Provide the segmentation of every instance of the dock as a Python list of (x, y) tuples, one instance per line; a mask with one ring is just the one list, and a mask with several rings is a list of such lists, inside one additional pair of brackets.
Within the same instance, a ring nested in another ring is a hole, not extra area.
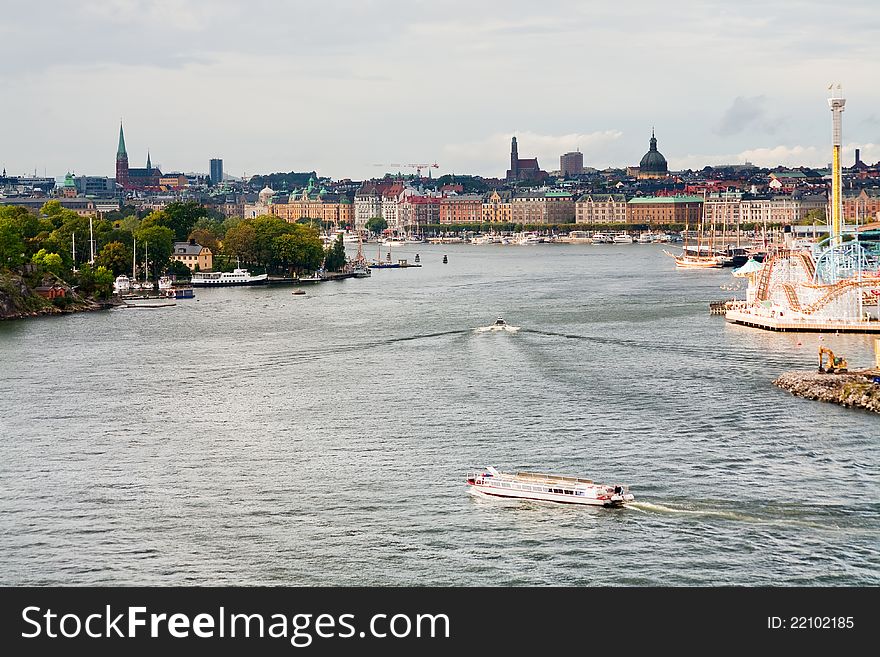
[(731, 323), (772, 331), (787, 332), (855, 333), (872, 334), (880, 334), (880, 321), (874, 320), (853, 321), (840, 319), (809, 320), (783, 316), (765, 316), (739, 310), (728, 310), (725, 314), (725, 320)]

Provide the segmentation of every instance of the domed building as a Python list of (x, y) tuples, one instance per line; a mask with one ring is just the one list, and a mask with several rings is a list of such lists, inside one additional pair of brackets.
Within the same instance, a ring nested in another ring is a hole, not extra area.
[(657, 141), (652, 128), (652, 135), (649, 150), (643, 157), (640, 162), (638, 173), (638, 179), (652, 179), (665, 178), (668, 174), (668, 167), (666, 159), (657, 149)]

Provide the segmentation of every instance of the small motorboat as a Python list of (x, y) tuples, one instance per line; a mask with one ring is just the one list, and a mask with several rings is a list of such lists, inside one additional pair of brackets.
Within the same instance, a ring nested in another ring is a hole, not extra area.
[(512, 326), (505, 321), (502, 317), (498, 317), (492, 325), (475, 329), (479, 332), (498, 331), (515, 332), (521, 329), (517, 326)]
[(296, 295), (304, 295), (306, 294), (305, 290), (299, 289), (294, 289), (291, 294)]

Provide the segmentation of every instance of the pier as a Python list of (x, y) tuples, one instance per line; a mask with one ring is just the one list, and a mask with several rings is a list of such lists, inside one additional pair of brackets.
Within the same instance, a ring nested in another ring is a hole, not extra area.
[(787, 332), (859, 333), (871, 334), (875, 333), (880, 334), (880, 321), (875, 320), (825, 319), (801, 319), (793, 316), (789, 317), (782, 313), (766, 316), (743, 310), (734, 309), (725, 311), (725, 321), (751, 327), (774, 331)]

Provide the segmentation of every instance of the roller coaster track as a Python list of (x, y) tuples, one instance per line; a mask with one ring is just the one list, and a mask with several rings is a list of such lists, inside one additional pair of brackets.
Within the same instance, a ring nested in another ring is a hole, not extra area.
[(815, 263), (809, 255), (803, 252), (791, 252), (773, 255), (769, 260), (765, 262), (758, 279), (758, 288), (756, 298), (758, 301), (767, 300), (770, 295), (770, 283), (773, 269), (781, 258), (795, 258), (801, 265), (807, 275), (808, 280), (813, 280), (815, 273)]
[(817, 300), (805, 306), (801, 304), (794, 286), (788, 283), (783, 283), (778, 286), (786, 294), (791, 310), (807, 315), (811, 315), (820, 310), (847, 292), (853, 289), (872, 290), (880, 287), (880, 279), (854, 280), (850, 279), (839, 282), (830, 286), (808, 286), (813, 288), (820, 287), (827, 287), (827, 291)]

